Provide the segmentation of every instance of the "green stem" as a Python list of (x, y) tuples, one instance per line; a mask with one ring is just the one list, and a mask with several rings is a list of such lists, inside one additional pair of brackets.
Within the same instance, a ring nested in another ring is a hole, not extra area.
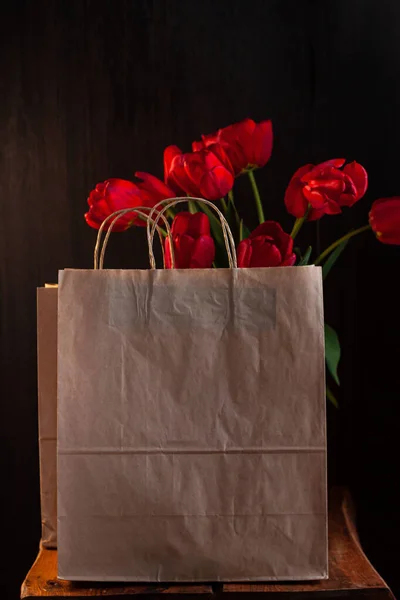
[(368, 224), (350, 232), (337, 240), (333, 243), (324, 251), (319, 256), (314, 263), (315, 265), (319, 265), (333, 250), (343, 242), (355, 236), (362, 232), (366, 231), (371, 228), (369, 224)]
[(196, 214), (194, 213), (198, 212), (195, 201), (193, 200), (188, 199), (188, 209), (191, 214)]
[(255, 179), (254, 174), (252, 170), (251, 169), (248, 173), (248, 174), (251, 184), (255, 200), (258, 218), (260, 224), (264, 222), (265, 220), (261, 199), (257, 185)]
[(293, 228), (290, 235), (292, 238), (294, 240), (300, 230), (306, 219), (306, 217), (304, 216), (300, 218), (296, 218)]
[(228, 201), (232, 207), (234, 211), (236, 222), (237, 226), (240, 227), (240, 225), (241, 219), (236, 207), (234, 200), (234, 197), (233, 192), (231, 189), (228, 193)]
[(326, 397), (338, 410), (339, 406), (336, 398), (328, 386), (326, 386)]
[(309, 212), (310, 212), (311, 206), (309, 203), (305, 213), (303, 217), (297, 218), (294, 224), (291, 234), (290, 234), (293, 240), (294, 240), (304, 223), (307, 220)]
[(221, 198), (221, 203), (223, 210), (226, 216), (227, 210), (227, 204), (224, 198)]
[[(158, 222), (157, 226), (164, 237), (167, 237), (167, 232), (160, 224), (160, 222)], [(148, 220), (145, 216), (138, 214), (140, 215), (137, 215), (139, 219), (145, 221), (147, 224)], [(151, 223), (154, 224), (155, 220), (151, 219)]]
[(173, 220), (176, 215), (176, 214), (175, 210), (171, 207), (172, 208), (167, 209), (166, 214), (166, 216), (172, 219)]

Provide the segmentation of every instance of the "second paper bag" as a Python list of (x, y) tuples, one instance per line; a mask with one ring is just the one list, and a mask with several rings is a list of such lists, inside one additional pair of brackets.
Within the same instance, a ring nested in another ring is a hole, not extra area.
[(321, 270), (316, 267), (189, 270), (66, 270), (60, 273), (58, 355), (58, 487), (59, 577), (74, 580), (169, 581), (295, 580), (327, 578), (326, 469), (324, 350)]

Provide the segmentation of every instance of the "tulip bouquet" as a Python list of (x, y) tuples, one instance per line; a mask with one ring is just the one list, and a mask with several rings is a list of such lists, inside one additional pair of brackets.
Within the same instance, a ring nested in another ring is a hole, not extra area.
[[(117, 210), (139, 207), (152, 208), (159, 203), (178, 196), (187, 196), (189, 211), (178, 211), (169, 207), (167, 215), (171, 222), (170, 228), (176, 269), (226, 267), (225, 251), (221, 225), (209, 206), (196, 202), (198, 197), (215, 202), (225, 215), (237, 241), (238, 268), (322, 265), (324, 279), (351, 238), (365, 231), (371, 230), (380, 242), (387, 244), (400, 244), (400, 197), (376, 199), (369, 212), (369, 223), (351, 231), (337, 240), (313, 259), (310, 245), (304, 251), (294, 246), (294, 240), (305, 222), (319, 220), (325, 215), (337, 215), (363, 198), (369, 185), (366, 170), (357, 162), (347, 162), (341, 158), (331, 159), (317, 165), (307, 164), (295, 172), (286, 189), (284, 200), (287, 211), (295, 217), (291, 233), (285, 232), (279, 223), (265, 218), (263, 205), (254, 173), (269, 161), (272, 152), (273, 134), (271, 120), (257, 123), (249, 118), (241, 122), (221, 129), (192, 143), (192, 152), (183, 153), (177, 146), (168, 146), (164, 152), (164, 182), (149, 173), (135, 172), (136, 182), (119, 179), (109, 179), (97, 185), (88, 198), (89, 210), (84, 217), (90, 226), (99, 229), (104, 220)], [(233, 191), (236, 178), (246, 176), (253, 193), (259, 224), (252, 232), (247, 228), (236, 206)], [(340, 355), (340, 347), (337, 335), (331, 327), (325, 324), (326, 363), (333, 380), (339, 385), (337, 370)], [(132, 226), (146, 226), (146, 219), (141, 215), (126, 213), (115, 224), (112, 230), (123, 231)], [(165, 268), (171, 268), (170, 239), (161, 228), (165, 238), (164, 246)], [(336, 404), (333, 392), (327, 386), (327, 398)]]

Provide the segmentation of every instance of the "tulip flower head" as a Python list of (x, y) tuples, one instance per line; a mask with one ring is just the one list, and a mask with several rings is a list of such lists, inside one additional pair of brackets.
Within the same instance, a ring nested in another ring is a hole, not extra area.
[(311, 164), (307, 164), (296, 171), (287, 188), (285, 195), (285, 204), (288, 212), (298, 218), (304, 217), (308, 212), (308, 220), (316, 220), (327, 214), (328, 215), (340, 214), (344, 206), (351, 206), (363, 197), (367, 189), (368, 179), (365, 169), (358, 163), (354, 161), (343, 166), (346, 159), (333, 159), (315, 166)]
[(372, 205), (369, 215), (369, 223), (377, 238), (381, 242), (385, 244), (400, 245), (400, 197), (393, 197), (391, 198), (384, 198), (376, 200)]

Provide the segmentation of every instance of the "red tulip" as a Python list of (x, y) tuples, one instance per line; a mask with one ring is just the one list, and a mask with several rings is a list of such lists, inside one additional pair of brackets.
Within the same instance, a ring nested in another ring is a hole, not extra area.
[(343, 206), (351, 206), (364, 196), (367, 189), (368, 179), (365, 169), (358, 163), (354, 161), (344, 166), (345, 159), (333, 159), (315, 166), (311, 164), (307, 164), (296, 171), (289, 184), (285, 194), (285, 202), (287, 211), (298, 218), (304, 216), (310, 203), (311, 207), (307, 220), (316, 220), (327, 214), (340, 214)]
[[(198, 212), (194, 214), (187, 212), (179, 212), (174, 219), (171, 228), (171, 234), (173, 242), (175, 263), (175, 268), (181, 269), (194, 268), (210, 268), (213, 262), (215, 253), (215, 248), (214, 241), (210, 234), (210, 224), (207, 216), (203, 213)], [(172, 268), (169, 238), (165, 239), (165, 258), (166, 268)]]
[(197, 151), (203, 148), (211, 148), (212, 145), (219, 144), (224, 149), (236, 175), (239, 175), (242, 171), (264, 166), (270, 158), (272, 152), (273, 138), (272, 124), (270, 120), (263, 121), (259, 123), (255, 123), (252, 119), (246, 119), (240, 122), (221, 129), (215, 133), (202, 136), (202, 141), (192, 143), (193, 151)]
[(372, 229), (376, 235), (378, 240), (385, 244), (400, 245), (400, 197), (394, 197), (390, 198), (377, 199), (372, 205), (369, 215), (369, 222)]
[[(143, 206), (151, 208), (162, 200), (174, 197), (176, 194), (161, 181), (152, 175), (144, 172), (138, 172), (134, 174), (143, 181), (136, 183), (121, 179), (109, 179), (102, 183), (97, 184), (95, 188), (89, 195), (88, 202), (90, 209), (85, 215), (86, 222), (93, 228), (98, 229), (106, 218), (114, 212), (122, 209)], [(132, 212), (120, 217), (113, 228), (113, 231), (123, 231), (134, 225), (145, 226), (147, 223)]]
[(182, 193), (211, 200), (217, 200), (225, 196), (232, 189), (234, 180), (232, 168), (223, 149), (212, 145), (207, 149), (202, 149), (197, 152), (184, 153), (176, 146), (168, 146), (164, 152), (164, 164), (165, 180), (168, 186), (172, 187), (178, 194)]
[(289, 234), (285, 233), (277, 222), (271, 221), (265, 221), (254, 230), (247, 239), (241, 241), (238, 246), (237, 252), (238, 266), (242, 268), (257, 267), (267, 267), (290, 266), (294, 265), (297, 256), (293, 253), (293, 240)]

